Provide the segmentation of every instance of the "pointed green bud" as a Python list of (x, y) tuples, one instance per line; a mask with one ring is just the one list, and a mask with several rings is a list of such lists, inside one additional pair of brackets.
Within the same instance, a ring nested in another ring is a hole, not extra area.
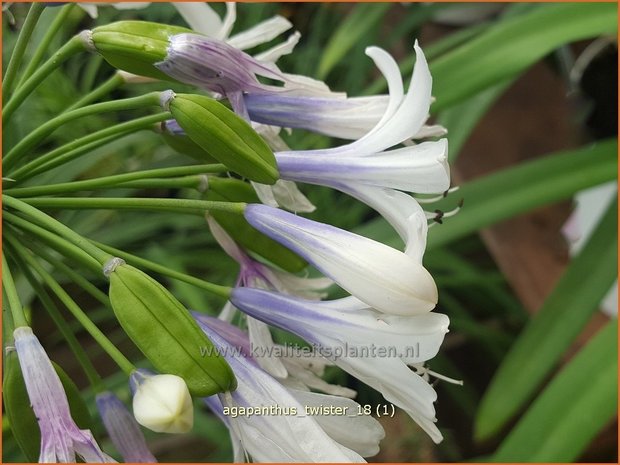
[[(259, 255), (279, 267), (290, 272), (297, 272), (303, 270), (307, 264), (305, 260), (287, 248), (252, 227), (242, 215), (233, 215), (213, 210), (208, 212), (240, 246)], [(238, 179), (214, 177), (209, 176), (208, 181), (208, 188), (205, 194), (206, 200), (236, 202), (261, 203), (251, 185)]]
[(113, 66), (124, 71), (135, 74), (170, 81), (175, 81), (152, 65), (166, 58), (170, 36), (181, 33), (193, 32), (187, 28), (143, 21), (120, 21), (97, 27), (92, 30), (90, 36), (91, 48), (103, 56), (105, 60)]
[(272, 151), (267, 144), (252, 128), (246, 121), (220, 103), (206, 96), (189, 94), (172, 94), (164, 107), (171, 112), (174, 118), (190, 139), (196, 143), (210, 155), (225, 165), (233, 171), (251, 180), (265, 184), (273, 184), (280, 178), (275, 157)]
[(167, 122), (162, 123), (160, 135), (166, 144), (178, 153), (188, 156), (204, 164), (211, 164), (219, 162), (215, 159), (197, 144), (190, 139), (185, 133), (179, 133), (175, 130), (170, 128), (171, 124), (176, 124), (176, 121), (172, 120), (172, 123), (167, 121)]
[(141, 271), (127, 264), (120, 258), (113, 258), (104, 267), (104, 273), (110, 280), (109, 296), (116, 317), (127, 334), (146, 357), (160, 373), (177, 375), (185, 380), (191, 394), (204, 397), (220, 392), (233, 390), (237, 385), (233, 372), (223, 357), (219, 355), (211, 342), (199, 327), (185, 307), (168, 291), (159, 283)]
[[(17, 443), (30, 463), (38, 462), (41, 445), (41, 432), (34, 412), (31, 405), (16, 351), (10, 351), (4, 358), (3, 403), (10, 428)], [(92, 429), (93, 422), (88, 409), (76, 385), (60, 366), (52, 362), (55, 370), (59, 377), (67, 397), (72, 418), (81, 429)]]

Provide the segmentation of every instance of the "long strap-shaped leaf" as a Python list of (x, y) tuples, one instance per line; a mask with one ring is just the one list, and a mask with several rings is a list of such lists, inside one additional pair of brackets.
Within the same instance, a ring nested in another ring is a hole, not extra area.
[(430, 66), (434, 81), (433, 93), (437, 99), (432, 108), (433, 112), (437, 112), (479, 92), (485, 88), (505, 80), (525, 69), (561, 45), (578, 40), (594, 37), (604, 34), (615, 34), (617, 29), (617, 5), (613, 3), (560, 3), (541, 6), (528, 13), (506, 21), (501, 22), (473, 40), (436, 60)]
[(429, 232), (427, 248), (432, 248), (444, 245), (492, 224), (539, 207), (564, 199), (581, 190), (616, 178), (617, 166), (617, 140), (611, 140), (589, 147), (547, 156), (476, 180), (466, 184), (454, 195), (463, 198), (465, 202), (463, 209), (454, 217), (445, 220), (445, 224), (432, 228)]
[(617, 321), (614, 320), (598, 333), (595, 337), (557, 376), (536, 401), (502, 444), (490, 461), (499, 462), (571, 462), (579, 458), (587, 446), (599, 431), (613, 418), (617, 411), (618, 370), (617, 365)]
[[(519, 337), (504, 360), (481, 403), (476, 424), (476, 434), (479, 439), (485, 439), (497, 432), (532, 398), (538, 388), (557, 364), (565, 352), (596, 310), (602, 298), (617, 277), (616, 261), (617, 257), (617, 202), (612, 202), (606, 214), (582, 251), (572, 262), (539, 312)], [(526, 457), (507, 457), (511, 460), (525, 460)]]

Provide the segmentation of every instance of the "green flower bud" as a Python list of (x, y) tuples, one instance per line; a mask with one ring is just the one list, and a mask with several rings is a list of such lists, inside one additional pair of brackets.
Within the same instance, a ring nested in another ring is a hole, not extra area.
[(175, 134), (168, 131), (166, 127), (162, 123), (162, 129), (161, 136), (164, 142), (175, 151), (181, 154), (186, 155), (204, 164), (209, 164), (216, 163), (219, 162), (215, 159), (197, 144), (190, 139), (186, 134)]
[[(305, 260), (287, 248), (252, 227), (242, 215), (231, 215), (225, 212), (213, 211), (208, 212), (240, 246), (261, 256), (272, 263), (289, 272), (297, 272), (303, 270), (307, 264)], [(206, 200), (255, 203), (261, 203), (253, 188), (246, 182), (240, 180), (229, 178), (209, 177), (208, 188), (205, 194)]]
[(206, 96), (187, 94), (177, 94), (168, 101), (168, 108), (179, 125), (184, 130), (188, 137), (213, 157), (235, 172), (254, 181), (265, 184), (273, 184), (280, 178), (275, 157), (272, 151), (267, 144), (252, 128), (247, 122), (220, 103)]
[(182, 27), (142, 21), (120, 21), (97, 27), (91, 31), (92, 46), (108, 63), (117, 68), (130, 73), (175, 82), (172, 78), (157, 69), (152, 65), (165, 59), (170, 36), (181, 33), (193, 32), (189, 29)]
[(114, 258), (104, 266), (104, 273), (110, 280), (109, 296), (114, 312), (123, 329), (147, 358), (160, 373), (176, 375), (184, 379), (191, 394), (206, 397), (220, 392), (233, 390), (236, 386), (236, 380), (231, 369), (223, 357), (219, 355), (211, 342), (199, 327), (185, 307), (168, 291), (159, 283), (141, 271), (125, 263), (122, 259)]

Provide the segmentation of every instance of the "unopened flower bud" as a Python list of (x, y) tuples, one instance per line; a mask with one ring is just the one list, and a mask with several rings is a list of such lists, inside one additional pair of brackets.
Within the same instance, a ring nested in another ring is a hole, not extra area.
[(213, 347), (211, 342), (200, 329), (185, 307), (162, 285), (141, 271), (127, 264), (119, 258), (112, 258), (104, 267), (104, 273), (110, 280), (109, 296), (112, 307), (119, 322), (127, 334), (158, 371), (179, 376), (184, 380), (193, 395), (206, 396), (233, 389), (236, 383), (233, 373), (224, 359), (214, 349), (205, 355), (200, 351)]
[(275, 156), (267, 144), (252, 128), (247, 122), (220, 103), (205, 96), (189, 94), (177, 94), (168, 104), (170, 111), (177, 122), (191, 140), (197, 144), (209, 154), (232, 170), (249, 179), (264, 184), (274, 184), (279, 178)]
[(133, 399), (133, 411), (137, 422), (143, 426), (156, 432), (175, 433), (185, 433), (191, 430), (193, 426), (193, 404), (188, 388), (184, 380), (177, 376), (168, 374), (152, 375), (143, 370), (136, 370), (131, 377), (131, 381), (135, 386), (135, 391)]
[(120, 21), (100, 26), (92, 30), (90, 38), (95, 51), (102, 55), (105, 60), (113, 66), (124, 71), (142, 76), (146, 76), (163, 80), (173, 80), (166, 74), (155, 68), (154, 64), (163, 60), (167, 55), (167, 50), (170, 36), (185, 32), (192, 32), (188, 29), (181, 27), (142, 21)]

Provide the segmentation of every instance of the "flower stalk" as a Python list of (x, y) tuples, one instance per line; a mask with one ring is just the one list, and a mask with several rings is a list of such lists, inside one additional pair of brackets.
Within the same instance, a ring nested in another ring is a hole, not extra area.
[(29, 40), (40, 17), (45, 8), (45, 3), (31, 3), (29, 11), (10, 58), (2, 83), (2, 98), (5, 105), (9, 100), (11, 91), (13, 86)]

